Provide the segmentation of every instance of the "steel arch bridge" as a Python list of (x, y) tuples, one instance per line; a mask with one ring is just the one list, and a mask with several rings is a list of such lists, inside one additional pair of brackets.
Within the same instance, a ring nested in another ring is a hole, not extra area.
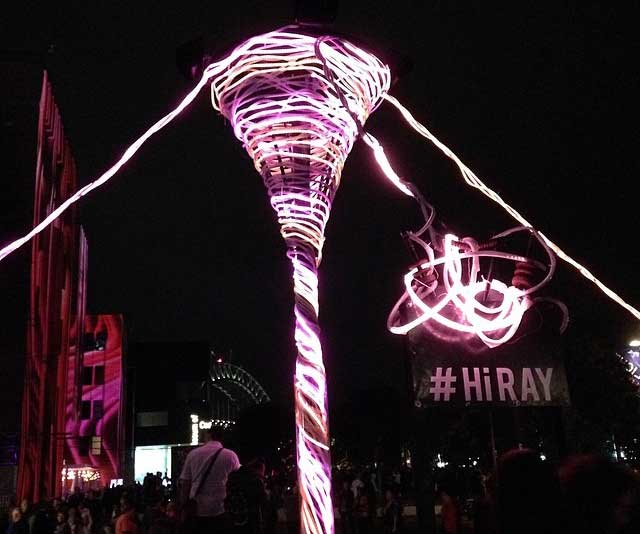
[(231, 418), (241, 410), (249, 406), (269, 402), (270, 398), (260, 383), (249, 373), (240, 366), (231, 363), (219, 361), (212, 353), (212, 363), (210, 369), (210, 384), (220, 395), (216, 395), (219, 399), (217, 411), (226, 410), (227, 418)]

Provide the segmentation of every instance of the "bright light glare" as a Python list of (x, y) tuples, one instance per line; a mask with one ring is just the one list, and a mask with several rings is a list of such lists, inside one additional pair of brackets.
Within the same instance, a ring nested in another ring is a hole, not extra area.
[(629, 342), (628, 346), (633, 348), (638, 347), (640, 347), (640, 340), (636, 339), (634, 339)]

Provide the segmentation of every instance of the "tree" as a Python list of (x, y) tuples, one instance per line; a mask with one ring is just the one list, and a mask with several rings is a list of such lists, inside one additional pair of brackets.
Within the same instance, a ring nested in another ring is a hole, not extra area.
[(623, 362), (617, 357), (613, 346), (608, 345), (604, 339), (596, 336), (587, 329), (581, 329), (579, 333), (572, 335), (568, 340), (566, 351), (566, 365), (572, 404), (568, 414), (570, 444), (578, 452), (597, 452), (603, 454), (611, 453), (611, 445), (635, 447), (634, 441), (640, 431), (640, 398), (637, 386), (632, 381)]

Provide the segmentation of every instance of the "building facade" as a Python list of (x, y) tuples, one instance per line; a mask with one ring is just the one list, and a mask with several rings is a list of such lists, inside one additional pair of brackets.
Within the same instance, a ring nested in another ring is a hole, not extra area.
[[(36, 501), (51, 498), (60, 493), (65, 430), (67, 363), (72, 352), (79, 343), (77, 322), (83, 314), (84, 301), (78, 287), (80, 265), (87, 262), (79, 258), (86, 250), (76, 216), (76, 211), (72, 208), (32, 240), (30, 307), (24, 381), (18, 485), (18, 496)], [(76, 190), (76, 166), (67, 140), (46, 70), (42, 78), (37, 131), (36, 173), (34, 203), (33, 226), (37, 225)]]
[[(121, 479), (126, 427), (124, 421), (123, 320), (120, 315), (85, 315), (88, 260), (87, 242), (73, 206), (32, 240), (29, 304), (17, 482), (17, 496), (34, 502), (53, 499), (74, 488), (103, 486)], [(41, 70), (41, 88), (38, 106), (33, 226), (41, 222), (77, 190), (76, 167), (47, 72)], [(17, 118), (27, 124), (29, 119), (24, 112)]]
[(85, 316), (81, 350), (72, 352), (69, 356), (67, 378), (65, 443), (61, 476), (63, 493), (80, 489), (84, 490), (122, 483), (124, 478), (125, 435), (124, 360), (124, 333), (122, 315)]

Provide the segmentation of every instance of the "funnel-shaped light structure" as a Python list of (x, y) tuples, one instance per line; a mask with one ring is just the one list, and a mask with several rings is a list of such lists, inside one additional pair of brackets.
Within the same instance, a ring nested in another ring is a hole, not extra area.
[(331, 486), (326, 380), (319, 334), (318, 311), (318, 266), (320, 262), (326, 225), (345, 161), (363, 124), (390, 87), (390, 70), (378, 58), (339, 38), (311, 36), (286, 28), (249, 39), (222, 61), (228, 66), (211, 80), (213, 105), (230, 121), (236, 136), (243, 144), (263, 180), (277, 217), (292, 265), (295, 297), (295, 339), (298, 351), (294, 383), (296, 410), (297, 452), (302, 530), (305, 534), (331, 534), (334, 528)]

